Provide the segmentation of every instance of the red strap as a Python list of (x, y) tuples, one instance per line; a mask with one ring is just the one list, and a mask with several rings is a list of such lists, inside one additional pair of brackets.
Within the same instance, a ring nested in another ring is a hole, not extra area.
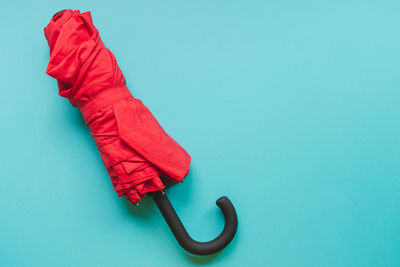
[(78, 104), (78, 108), (79, 108), (82, 114), (85, 119), (86, 123), (90, 123), (90, 117), (97, 112), (109, 107), (115, 103), (125, 99), (129, 99), (129, 98), (133, 99), (132, 95), (128, 88), (124, 85), (125, 86), (120, 86), (108, 88), (97, 95), (93, 98), (94, 100), (85, 101), (84, 103)]

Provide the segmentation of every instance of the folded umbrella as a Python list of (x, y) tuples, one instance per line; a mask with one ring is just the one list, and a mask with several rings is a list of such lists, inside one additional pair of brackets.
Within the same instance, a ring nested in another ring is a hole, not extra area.
[(126, 86), (126, 81), (118, 66), (114, 56), (105, 46), (100, 38), (98, 30), (93, 25), (90, 12), (81, 13), (77, 10), (64, 10), (54, 15), (44, 30), (50, 49), (50, 58), (46, 72), (57, 80), (60, 95), (67, 98), (72, 105), (79, 108), (93, 136), (103, 161), (115, 190), (119, 196), (125, 196), (131, 203), (136, 204), (142, 199), (143, 195), (148, 193), (153, 196), (155, 201), (178, 241), (185, 249), (195, 254), (204, 255), (214, 253), (229, 244), (235, 234), (237, 226), (237, 220), (235, 211), (228, 198), (222, 197), (217, 202), (224, 214), (226, 222), (225, 228), (219, 237), (209, 242), (198, 242), (191, 239), (184, 228), (164, 192), (165, 184), (182, 181), (188, 172), (191, 159), (188, 153), (164, 131), (152, 114), (139, 99), (134, 98)]

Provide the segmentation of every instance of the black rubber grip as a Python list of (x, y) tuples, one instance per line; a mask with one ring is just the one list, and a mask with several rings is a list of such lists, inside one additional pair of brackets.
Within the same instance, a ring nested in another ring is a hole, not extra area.
[(183, 248), (192, 254), (201, 255), (208, 255), (216, 253), (226, 247), (233, 239), (237, 230), (238, 223), (236, 211), (231, 202), (227, 197), (222, 197), (217, 200), (216, 203), (220, 208), (225, 218), (225, 226), (221, 234), (213, 240), (206, 242), (199, 242), (194, 240), (190, 237), (170, 202), (165, 193), (161, 192), (156, 192), (153, 197), (157, 205), (170, 228), (176, 239)]

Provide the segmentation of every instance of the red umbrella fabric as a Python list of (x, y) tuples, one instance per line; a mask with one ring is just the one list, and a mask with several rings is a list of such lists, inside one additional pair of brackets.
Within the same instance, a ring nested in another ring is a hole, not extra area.
[(58, 80), (59, 95), (68, 98), (72, 105), (79, 108), (94, 138), (115, 190), (119, 196), (126, 196), (129, 201), (135, 204), (140, 201), (145, 193), (163, 190), (165, 183), (181, 181), (188, 172), (191, 158), (187, 152), (165, 132), (149, 110), (143, 104), (139, 99), (134, 98), (126, 86), (126, 82), (113, 54), (106, 48), (99, 36), (99, 32), (93, 25), (90, 12), (81, 13), (77, 10), (66, 10), (55, 15), (44, 30), (50, 49), (50, 59), (45, 73)]

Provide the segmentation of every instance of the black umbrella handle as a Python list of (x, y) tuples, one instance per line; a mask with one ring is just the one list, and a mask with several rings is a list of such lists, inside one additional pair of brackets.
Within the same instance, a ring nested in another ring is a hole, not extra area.
[(206, 242), (199, 242), (192, 239), (187, 232), (180, 219), (165, 193), (162, 190), (161, 192), (157, 192), (152, 195), (154, 200), (175, 237), (178, 242), (184, 249), (193, 254), (200, 255), (208, 255), (216, 253), (226, 247), (233, 239), (237, 230), (238, 223), (236, 211), (231, 202), (226, 196), (222, 197), (217, 200), (216, 203), (220, 208), (225, 218), (225, 226), (221, 234), (213, 240)]

